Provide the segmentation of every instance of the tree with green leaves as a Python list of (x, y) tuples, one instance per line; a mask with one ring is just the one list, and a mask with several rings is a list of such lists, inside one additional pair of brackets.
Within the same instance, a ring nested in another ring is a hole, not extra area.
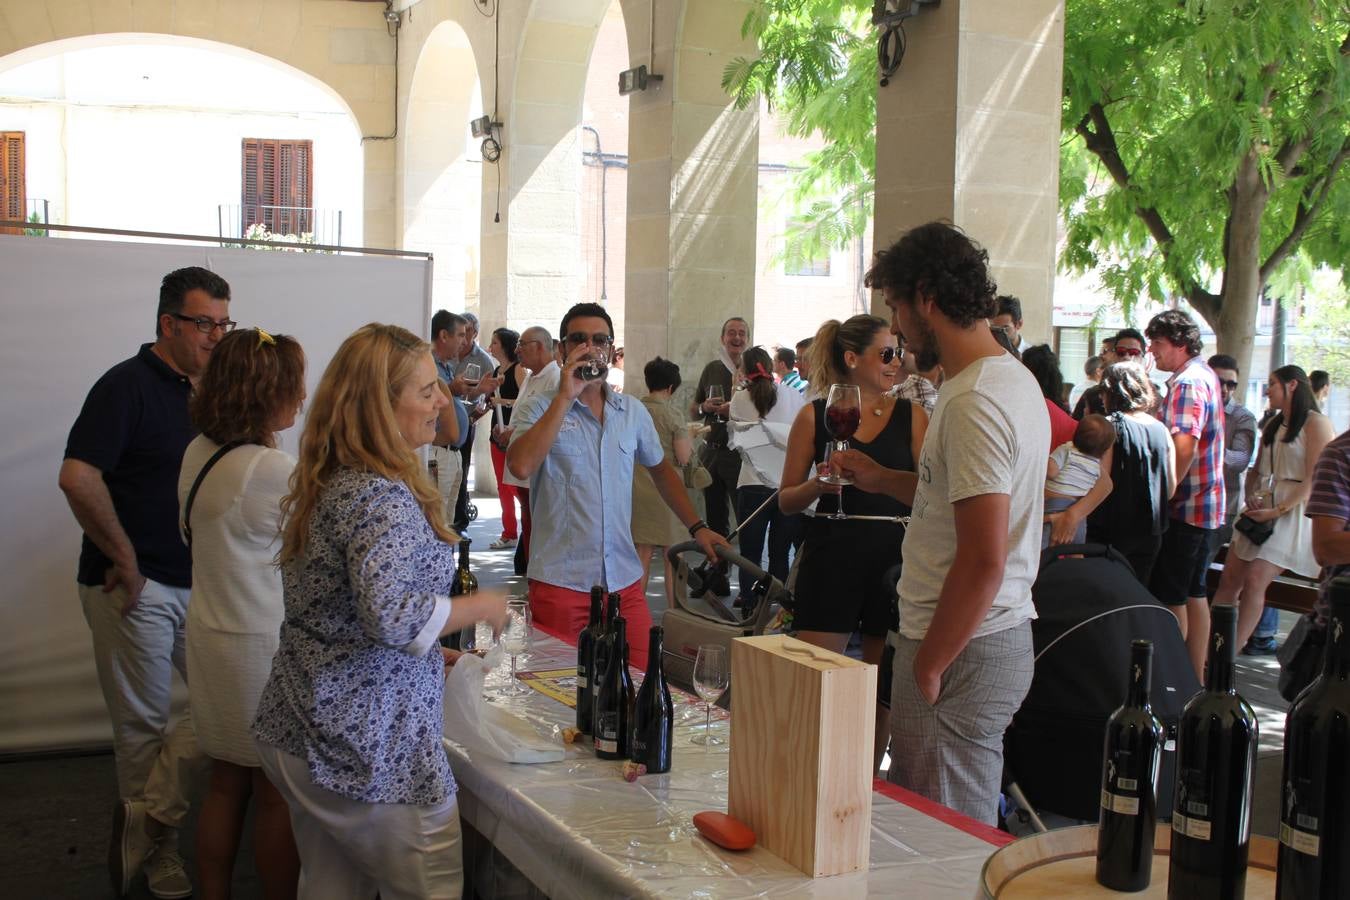
[[(1066, 0), (1061, 209), (1068, 231), (1060, 267), (1072, 271), (1095, 270), (1126, 311), (1141, 299), (1184, 299), (1218, 335), (1219, 348), (1249, 366), (1258, 299), (1273, 275), (1299, 252), (1310, 262), (1343, 269), (1350, 254), (1350, 187), (1345, 172), (1350, 149), (1350, 10), (1342, 0), (1190, 0), (1165, 4), (1101, 0)], [(728, 65), (723, 83), (741, 103), (762, 95), (784, 115), (794, 134), (818, 134), (826, 142), (799, 181), (809, 241), (846, 239), (861, 232), (856, 202), (830, 204), (829, 191), (851, 190), (869, 219), (875, 171), (875, 107), (858, 108), (876, 90), (875, 34), (866, 24), (866, 0), (760, 0), (745, 22), (747, 33), (759, 34), (761, 56)]]

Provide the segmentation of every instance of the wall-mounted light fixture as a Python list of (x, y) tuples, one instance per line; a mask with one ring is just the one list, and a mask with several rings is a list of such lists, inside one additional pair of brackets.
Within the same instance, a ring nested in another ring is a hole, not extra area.
[(493, 121), (490, 115), (484, 115), (469, 122), (472, 136), (476, 138), (481, 138), (490, 135), (494, 128), (499, 128), (502, 123)]
[(645, 91), (649, 85), (654, 83), (658, 84), (663, 80), (663, 76), (649, 73), (646, 64), (619, 73), (619, 95), (627, 95), (639, 91)]
[(878, 45), (878, 61), (881, 74), (879, 81), (880, 87), (886, 87), (901, 64), (907, 47), (907, 39), (903, 24), (904, 20), (918, 15), (923, 8), (939, 6), (940, 0), (873, 0), (872, 23), (882, 29)]
[(663, 76), (650, 71), (649, 66), (654, 68), (654, 34), (655, 0), (651, 0), (649, 7), (649, 50), (648, 63), (621, 72), (619, 76), (619, 92), (621, 96), (640, 91), (645, 91), (649, 86), (658, 87), (663, 80)]

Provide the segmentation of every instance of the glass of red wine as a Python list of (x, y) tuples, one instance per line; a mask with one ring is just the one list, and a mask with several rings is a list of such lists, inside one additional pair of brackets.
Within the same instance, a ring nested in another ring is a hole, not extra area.
[[(834, 384), (829, 387), (824, 418), (825, 426), (833, 440), (826, 443), (824, 462), (828, 465), (833, 453), (849, 449), (848, 440), (857, 430), (861, 421), (861, 402), (859, 386), (849, 384)], [(851, 485), (851, 478), (831, 472), (820, 476), (821, 481), (834, 485)], [(842, 509), (842, 494), (836, 510), (829, 518), (842, 519), (846, 517)]]

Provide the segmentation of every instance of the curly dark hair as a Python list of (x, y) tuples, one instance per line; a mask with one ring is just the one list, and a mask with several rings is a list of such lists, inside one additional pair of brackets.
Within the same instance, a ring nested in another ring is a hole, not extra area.
[(1191, 316), (1181, 310), (1166, 310), (1152, 317), (1145, 330), (1145, 335), (1151, 340), (1162, 338), (1177, 346), (1185, 349), (1190, 356), (1196, 356), (1203, 350), (1203, 344), (1199, 327)]
[(994, 317), (996, 308), (995, 295), (997, 290), (988, 273), (988, 253), (958, 228), (946, 222), (931, 222), (912, 229), (888, 248), (876, 252), (874, 265), (865, 275), (865, 286), (889, 292), (900, 301), (913, 303), (921, 292), (931, 297), (943, 313), (959, 327), (966, 328), (979, 320)]
[(1022, 355), (1022, 362), (1031, 372), (1041, 390), (1044, 397), (1064, 409), (1062, 394), (1064, 382), (1057, 357), (1048, 344), (1039, 344), (1028, 348)]
[(305, 355), (298, 342), (287, 335), (268, 335), (258, 329), (245, 329), (226, 334), (211, 352), (206, 370), (192, 392), (189, 407), (192, 422), (205, 436), (219, 444), (240, 441), (268, 446), (274, 446), (274, 424), (281, 411), (298, 406), (305, 395)]
[(647, 362), (643, 369), (644, 379), (649, 393), (669, 388), (673, 390), (679, 387), (682, 381), (678, 364), (658, 356)]

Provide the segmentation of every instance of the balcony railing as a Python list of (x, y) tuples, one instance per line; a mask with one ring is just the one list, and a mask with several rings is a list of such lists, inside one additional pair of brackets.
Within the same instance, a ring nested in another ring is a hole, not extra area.
[(218, 208), (218, 234), (223, 239), (254, 237), (264, 239), (272, 238), (297, 240), (302, 243), (313, 243), (340, 246), (342, 242), (343, 211), (310, 207), (259, 205), (240, 205), (220, 204)]

